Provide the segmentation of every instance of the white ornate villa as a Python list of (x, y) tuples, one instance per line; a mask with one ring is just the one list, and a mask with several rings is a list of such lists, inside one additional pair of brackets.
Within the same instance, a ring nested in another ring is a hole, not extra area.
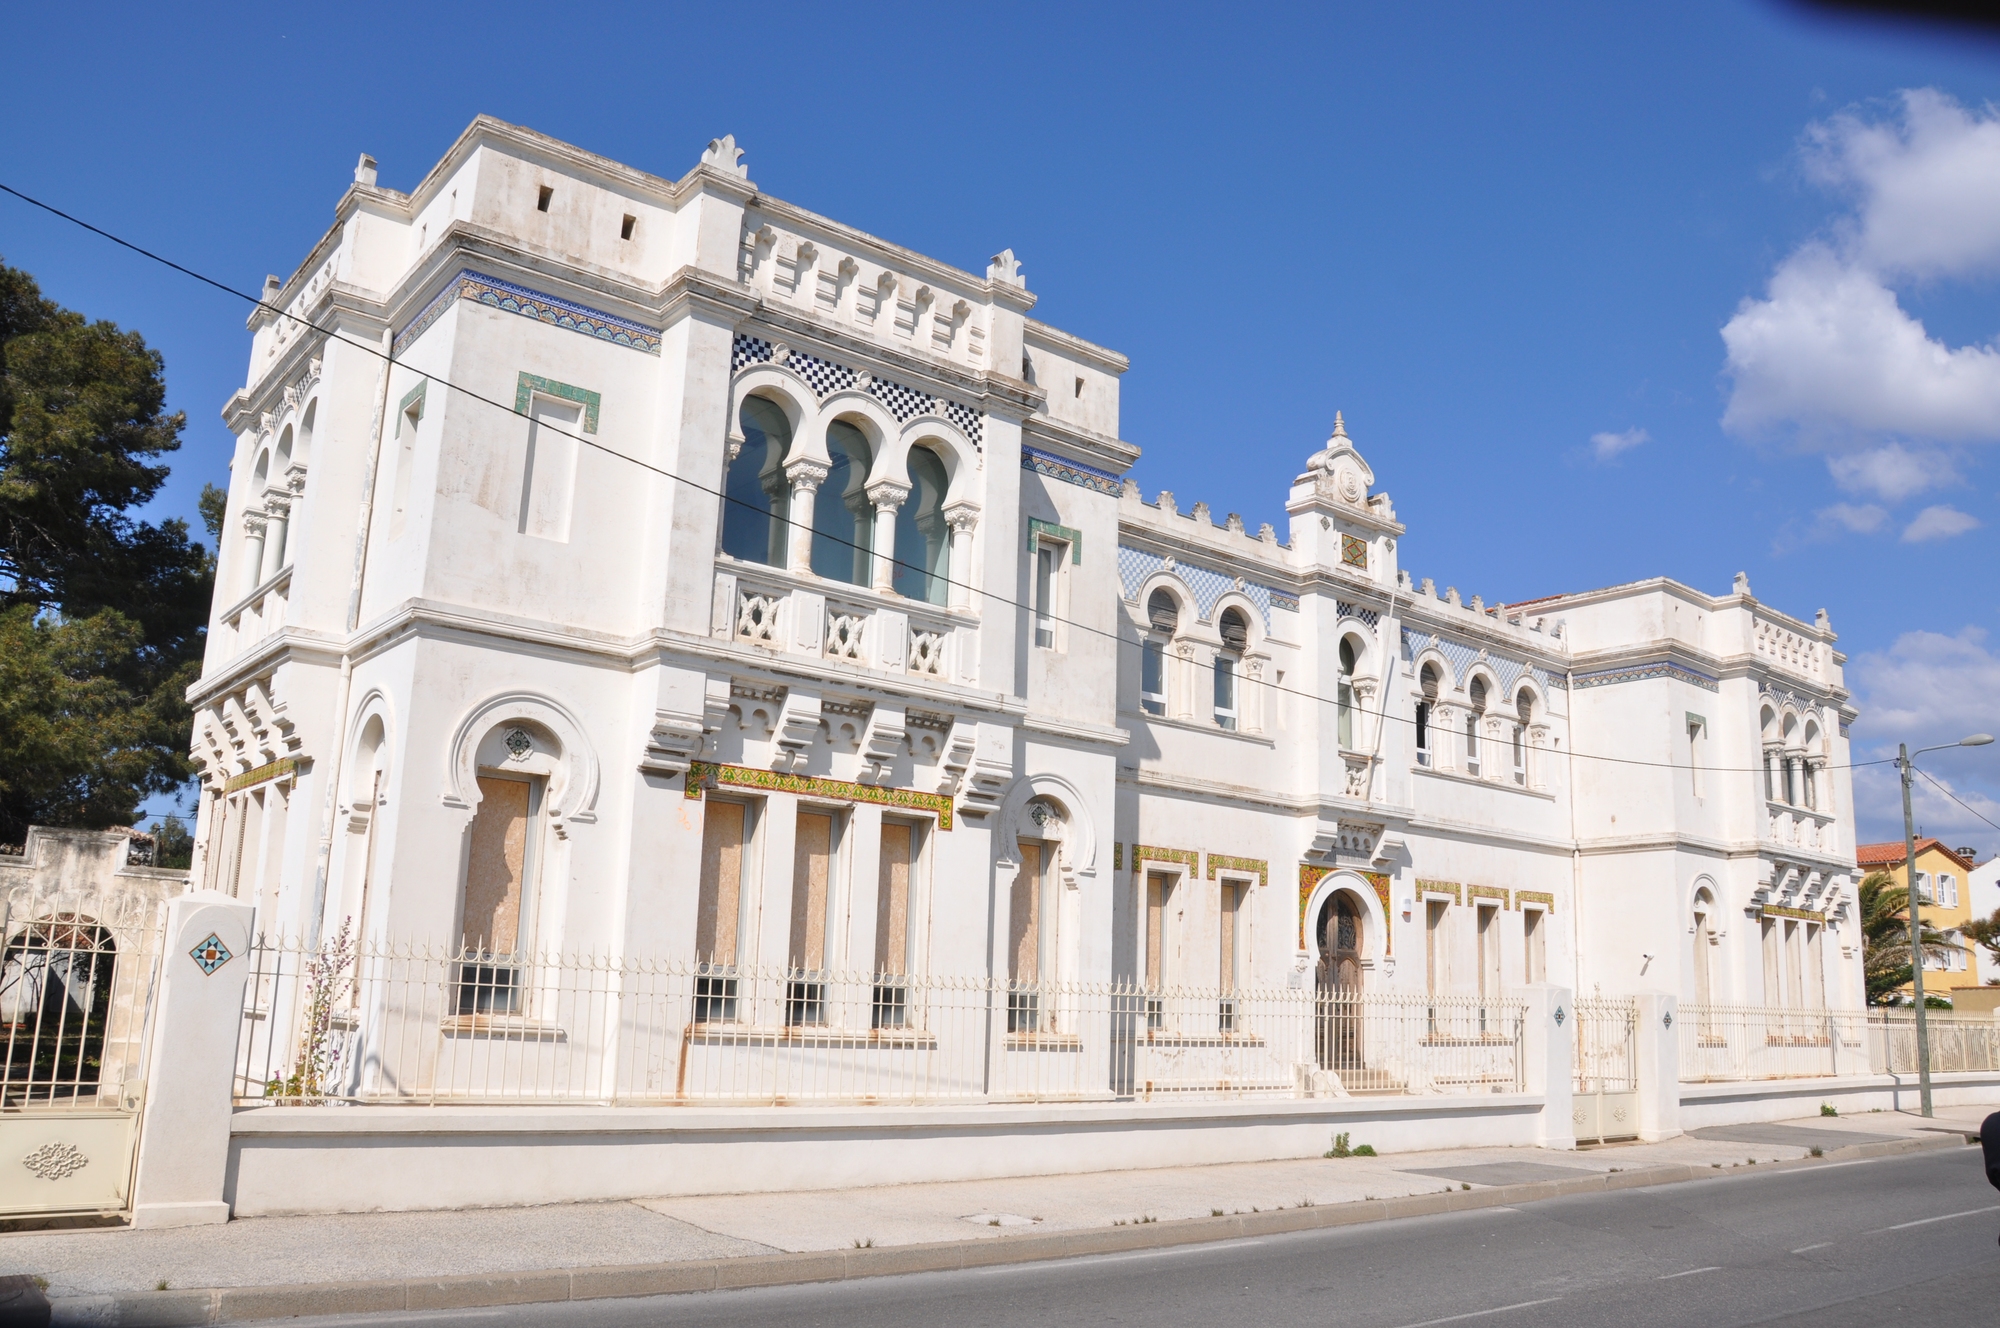
[[(1349, 430), (1262, 462), (1289, 485), (1283, 531), (1140, 491), (1118, 417), (1123, 356), (1043, 324), (1012, 252), (968, 273), (761, 193), (726, 137), (678, 181), (652, 176), (520, 128), (481, 117), (410, 194), (382, 188), (365, 156), (327, 234), (254, 317), (249, 381), (224, 410), (238, 443), (193, 746), (205, 774), (192, 882), (254, 904), (267, 938), (359, 939), (351, 1043), (324, 1097), (432, 1094), (674, 1101), (1109, 1099), (1229, 1087), (1303, 1095), (1525, 1088), (1513, 1023), (1522, 993), (1552, 987), (1607, 1001), (1660, 992), (1693, 1007), (1831, 1012), (1862, 1007), (1843, 660), (1829, 624), (1762, 605), (1744, 580), (1715, 596), (1663, 578), (1502, 606), (1403, 570), (1403, 526)], [(274, 1035), (269, 1082), (278, 1091), (296, 1055)], [(1681, 1060), (1729, 1039), (1704, 1021)], [(1312, 1010), (1280, 1037), (1281, 1004)]]

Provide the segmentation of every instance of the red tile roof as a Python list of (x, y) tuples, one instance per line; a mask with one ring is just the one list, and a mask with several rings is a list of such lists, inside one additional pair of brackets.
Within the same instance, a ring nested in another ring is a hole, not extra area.
[[(1857, 864), (1863, 867), (1900, 867), (1904, 861), (1904, 844), (1901, 840), (1890, 842), (1858, 845), (1856, 851)], [(1918, 856), (1933, 850), (1940, 852), (1969, 872), (1975, 865), (1934, 837), (1917, 839), (1915, 846)]]

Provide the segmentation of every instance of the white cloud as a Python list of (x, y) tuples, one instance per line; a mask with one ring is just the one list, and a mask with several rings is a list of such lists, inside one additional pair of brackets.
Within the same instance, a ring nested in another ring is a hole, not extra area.
[(1591, 435), (1590, 442), (1595, 459), (1601, 462), (1609, 461), (1622, 454), (1650, 441), (1650, 434), (1645, 428), (1631, 428), (1621, 432), (1599, 432)]
[(1948, 345), (1899, 304), (1897, 282), (1973, 277), (2000, 267), (2000, 107), (1968, 108), (1932, 88), (1904, 92), (1892, 113), (1871, 119), (1849, 112), (1808, 128), (1803, 157), (1810, 177), (1853, 199), (1853, 209), (1778, 263), (1762, 298), (1746, 298), (1722, 329), (1731, 388), (1722, 424), (1743, 435), (1789, 435), (1807, 449), (1825, 453), (1837, 483), (1892, 503), (1961, 480), (1952, 448), (2000, 440), (2000, 345)]
[(1830, 533), (1837, 530), (1865, 535), (1879, 530), (1887, 519), (1887, 511), (1880, 506), (1839, 503), (1819, 510), (1815, 515), (1817, 525)]
[(1903, 91), (1899, 116), (1873, 123), (1848, 112), (1807, 130), (1807, 171), (1824, 184), (1858, 194), (1858, 216), (1843, 229), (1852, 258), (1874, 269), (1916, 275), (1969, 275), (2000, 264), (2000, 119), (1991, 105), (1973, 112), (1934, 88)]
[[(1928, 335), (1922, 323), (1901, 308), (1894, 293), (1872, 272), (1845, 261), (1824, 245), (1812, 243), (1784, 261), (1773, 276), (1765, 300), (1746, 300), (1722, 331), (1733, 388), (1722, 422), (1731, 430), (1749, 434), (1787, 425), (1797, 427), (1803, 441), (1831, 447), (1847, 447), (1858, 441), (1898, 434), (1948, 442), (1988, 441), (2000, 436), (2000, 350), (1985, 346), (1950, 348)], [(2000, 230), (2000, 211), (1991, 223)]]
[(1835, 482), (1848, 491), (1876, 494), (1891, 502), (1899, 501), (1932, 487), (1959, 482), (1960, 477), (1954, 459), (1942, 450), (1931, 448), (1910, 448), (1897, 442), (1863, 451), (1828, 458), (1827, 463)]
[[(1887, 651), (1861, 654), (1851, 660), (1846, 673), (1861, 714), (1853, 729), (1853, 754), (1856, 762), (1894, 756), (1898, 742), (1907, 742), (1912, 750), (1949, 743), (1974, 732), (2000, 733), (2000, 656), (1987, 647), (1984, 632), (1969, 626), (1956, 635), (1914, 630), (1899, 637)], [(1932, 753), (1916, 763), (1981, 814), (2000, 823), (2000, 746)], [(1856, 812), (1863, 841), (1880, 841), (1902, 837), (1899, 781), (1893, 766), (1871, 764), (1854, 769)], [(1913, 789), (1913, 809), (1924, 832), (1958, 844), (2000, 848), (2000, 834), (1919, 777)]]
[(1939, 504), (1927, 507), (1920, 511), (1901, 535), (1904, 542), (1915, 543), (1948, 539), (1979, 527), (1981, 523), (1975, 518), (1948, 505)]

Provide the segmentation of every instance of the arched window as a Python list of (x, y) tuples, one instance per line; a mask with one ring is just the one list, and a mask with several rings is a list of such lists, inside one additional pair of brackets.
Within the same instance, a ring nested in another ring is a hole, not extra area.
[(43, 917), (8, 939), (0, 963), (0, 1020), (9, 1026), (3, 1084), (5, 1106), (95, 1098), (98, 1093), (115, 973), (116, 949), (111, 930), (78, 913), (64, 912)]
[(1151, 593), (1147, 604), (1149, 632), (1142, 644), (1142, 667), (1141, 694), (1142, 706), (1149, 714), (1162, 715), (1166, 714), (1165, 647), (1178, 629), (1179, 603), (1170, 591), (1160, 588)]
[(300, 424), (299, 443), (295, 453), (295, 460), (302, 464), (309, 463), (311, 456), (311, 451), (316, 422), (317, 403), (316, 399), (308, 405)]
[(1337, 719), (1338, 741), (1341, 749), (1352, 749), (1354, 745), (1353, 700), (1353, 677), (1357, 661), (1357, 657), (1352, 638), (1342, 638), (1339, 648), (1339, 676), (1337, 686)]
[(1694, 940), (1693, 951), (1694, 1001), (1699, 1006), (1706, 1007), (1713, 1002), (1710, 950), (1712, 943), (1711, 920), (1715, 907), (1713, 897), (1706, 887), (1696, 891), (1692, 931)]
[(864, 435), (852, 424), (841, 419), (827, 426), (826, 443), (830, 464), (828, 476), (817, 492), (814, 504), (810, 562), (813, 573), (829, 579), (863, 586), (871, 583), (873, 511), (865, 491), (873, 453)]
[(1818, 768), (1814, 758), (1820, 745), (1820, 736), (1815, 724), (1808, 723), (1804, 735), (1805, 756), (1802, 763), (1803, 805), (1810, 810), (1818, 810)]
[(750, 396), (743, 404), (738, 418), (745, 441), (726, 472), (721, 551), (743, 561), (779, 566), (784, 565), (790, 488), (782, 470), (793, 437), (790, 423), (782, 410), (770, 400)]
[(1527, 783), (1527, 730), (1532, 720), (1534, 701), (1532, 693), (1524, 688), (1517, 695), (1516, 705), (1517, 719), (1512, 730), (1513, 775), (1515, 784), (1525, 787)]
[[(1798, 761), (1794, 755), (1787, 751), (1782, 754), (1782, 798), (1787, 805), (1796, 806), (1800, 804), (1797, 773)], [(1796, 717), (1786, 716), (1783, 725), (1783, 742), (1787, 749), (1793, 745), (1797, 731)]]
[(1240, 611), (1234, 607), (1224, 610), (1218, 622), (1223, 647), (1215, 656), (1213, 677), (1215, 722), (1223, 729), (1234, 730), (1239, 727), (1238, 679), (1237, 673), (1241, 652), (1247, 647), (1248, 623)]
[(1476, 777), (1481, 773), (1479, 728), (1484, 719), (1487, 701), (1487, 688), (1483, 678), (1474, 678), (1468, 686), (1469, 712), (1466, 717), (1465, 728), (1467, 773)]
[(1763, 745), (1764, 794), (1767, 800), (1777, 800), (1776, 756), (1772, 745), (1777, 739), (1775, 712), (1768, 706), (1761, 711), (1760, 723)]
[(907, 468), (911, 483), (910, 494), (896, 513), (893, 584), (896, 592), (908, 598), (940, 605), (948, 602), (949, 554), (949, 528), (942, 511), (949, 480), (942, 460), (930, 448), (916, 447), (909, 454)]
[[(289, 506), (282, 503), (266, 509), (272, 513), (267, 535), (265, 564), (273, 575), (291, 562), (288, 537)], [(294, 441), (294, 429), (288, 424), (283, 431), (274, 453), (269, 473), (266, 479), (266, 492), (285, 489), (285, 474), (291, 464)]]
[(1430, 728), (1431, 710), (1435, 704), (1440, 690), (1440, 677), (1435, 664), (1426, 663), (1420, 672), (1420, 695), (1416, 706), (1415, 725), (1417, 760), (1419, 765), (1428, 766), (1432, 763)]

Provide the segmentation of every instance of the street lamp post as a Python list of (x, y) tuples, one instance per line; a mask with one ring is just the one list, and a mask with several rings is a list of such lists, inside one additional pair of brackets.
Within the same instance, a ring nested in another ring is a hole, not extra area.
[[(1923, 980), (1923, 952), (1921, 944), (1920, 895), (1917, 883), (1911, 792), (1913, 777), (1912, 754), (1905, 743), (1899, 745), (1899, 765), (1905, 826), (1905, 876), (1913, 970), (1913, 997), (1916, 1013), (1916, 1033), (1921, 1115), (1928, 1118), (1933, 1116), (1933, 1105), (1926, 1004)], [(1989, 734), (1975, 734), (1953, 743), (1918, 750), (1917, 754), (1957, 747), (1973, 747), (1991, 744), (1995, 739)]]

